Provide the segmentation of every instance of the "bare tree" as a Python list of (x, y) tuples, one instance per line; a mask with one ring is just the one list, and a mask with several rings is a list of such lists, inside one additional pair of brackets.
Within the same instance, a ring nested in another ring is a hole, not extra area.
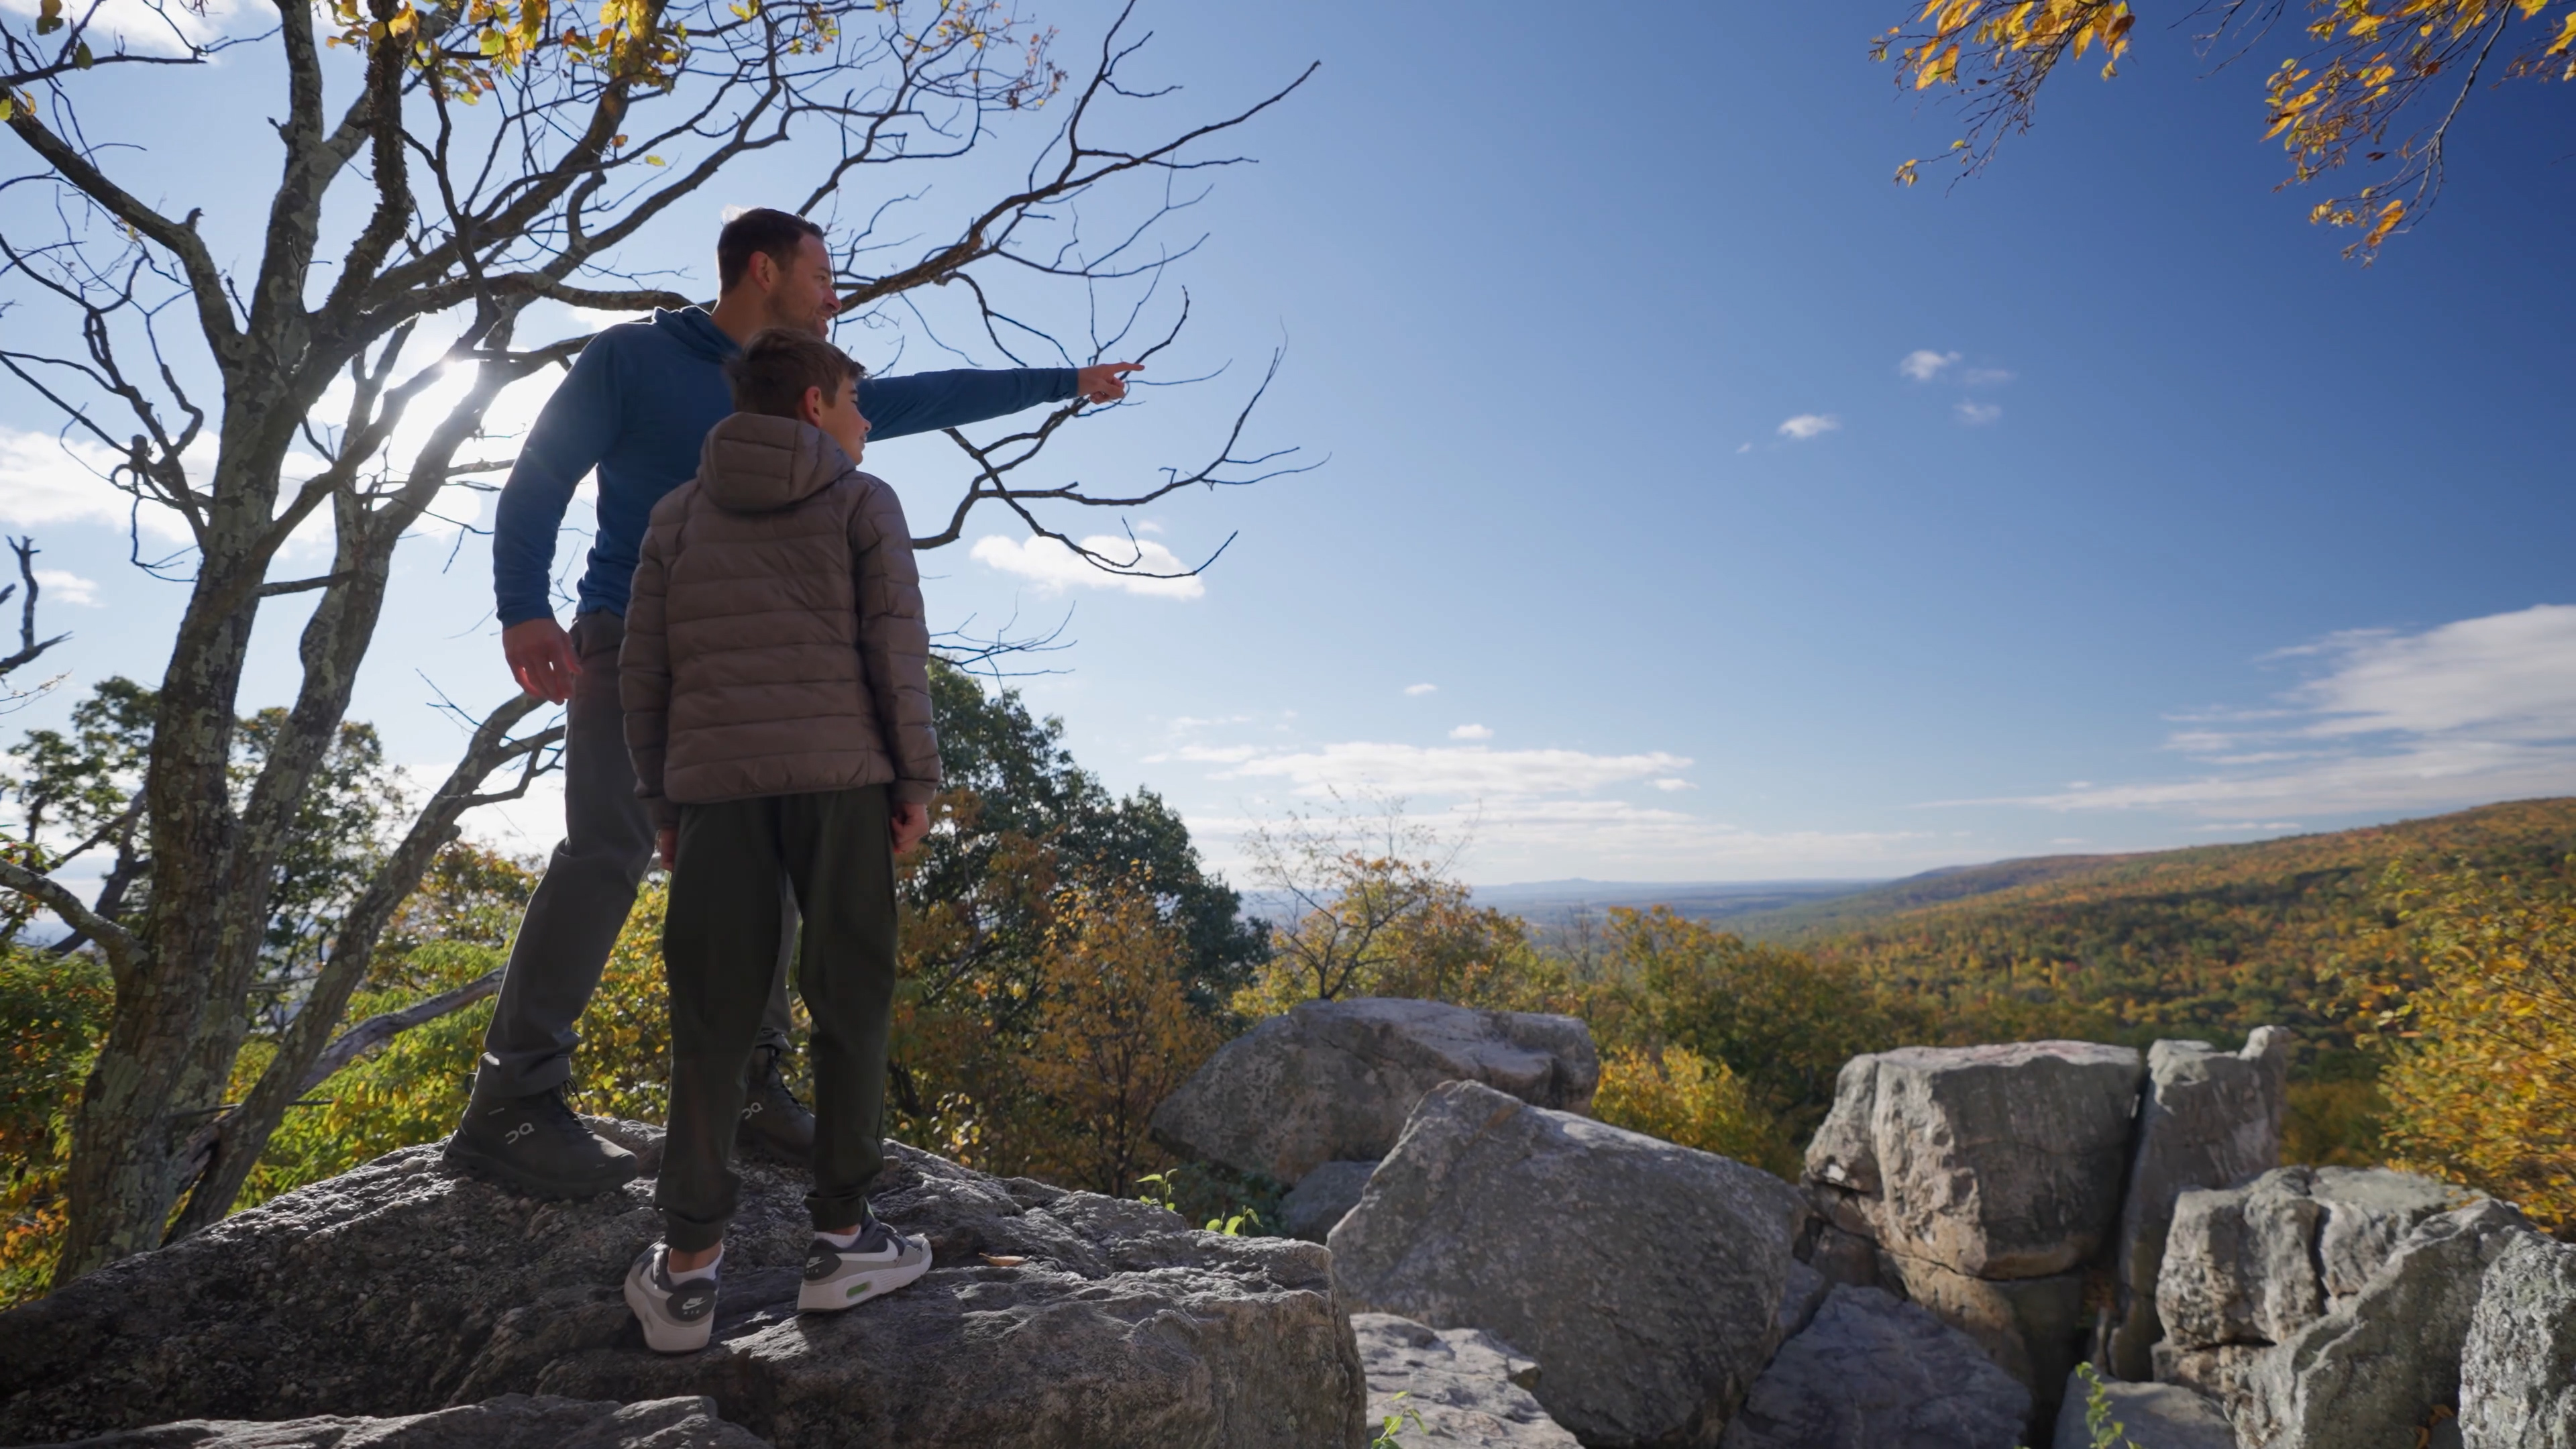
[[(157, 691), (140, 803), (153, 875), (133, 920), (108, 919), (40, 871), (0, 860), (0, 879), (87, 935), (112, 969), (117, 1007), (75, 1120), (60, 1282), (221, 1217), (286, 1110), (334, 1053), (333, 1033), (387, 920), (466, 809), (525, 789), (559, 732), (525, 728), (536, 702), (517, 697), (493, 710), (342, 921), (265, 1073), (241, 1101), (227, 1101), (267, 917), (267, 885), (375, 637), (396, 550), (455, 488), (487, 487), (504, 467), (483, 418), (504, 387), (573, 358), (590, 337), (577, 312), (685, 304), (638, 262), (647, 226), (747, 158), (810, 168), (802, 210), (829, 221), (859, 180), (964, 155), (1005, 129), (1027, 128), (1036, 155), (1022, 180), (926, 245), (891, 235), (891, 190), (842, 233), (843, 316), (863, 319), (953, 285), (992, 349), (1072, 356), (1013, 299), (1062, 293), (1101, 340), (1150, 324), (1156, 277), (1189, 247), (1160, 240), (1159, 224), (1194, 201), (1193, 173), (1234, 160), (1206, 147), (1295, 88), (1146, 143), (1096, 140), (1174, 103), (1119, 79), (1138, 46), (1121, 14), (1077, 84), (1052, 58), (1054, 34), (1011, 19), (993, 0), (573, 0), (275, 0), (259, 34), (216, 34), (207, 11), (134, 0), (158, 36), (110, 36), (99, 0), (47, 3), (33, 23), (0, 17), (0, 116), (37, 168), (0, 182), (11, 209), (0, 264), (13, 305), (0, 368), (60, 414), (66, 436), (113, 456), (112, 483), (186, 529), (187, 549), (137, 564), (185, 583), (189, 598)], [(251, 105), (270, 115), (278, 167), (275, 186), (173, 206), (118, 178), (132, 137), (101, 137), (100, 124), (175, 147), (190, 115)], [(980, 502), (999, 501), (1048, 538), (1038, 505), (1133, 506), (1190, 485), (1245, 484), (1284, 469), (1279, 455), (1241, 452), (1239, 419), (1207, 463), (1111, 493), (1010, 481), (1075, 414), (1067, 407), (1025, 434), (965, 449), (973, 480), (939, 545)], [(227, 788), (247, 654), (264, 603), (310, 595), (292, 704), (246, 791)], [(269, 69), (227, 67), (232, 85), (274, 72), (277, 94), (183, 97), (165, 72), (145, 105), (113, 89), (134, 66), (181, 72), (227, 50), (265, 55)], [(310, 522), (330, 529), (329, 565), (282, 578), (289, 539)], [(1080, 229), (1086, 203), (1125, 218), (1103, 245)]]
[(30, 691), (8, 684), (9, 676), (71, 637), (67, 633), (40, 640), (37, 636), (37, 607), (41, 589), (32, 562), (37, 551), (31, 536), (7, 540), (16, 562), (20, 582), (0, 585), (0, 606), (4, 606), (14, 597), (20, 600), (19, 647), (0, 659), (0, 712), (17, 707), (50, 688), (51, 680)]

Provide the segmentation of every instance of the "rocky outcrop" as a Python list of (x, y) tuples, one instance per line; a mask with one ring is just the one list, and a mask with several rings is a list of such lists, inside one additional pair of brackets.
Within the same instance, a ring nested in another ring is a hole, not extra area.
[(698, 1396), (623, 1405), (543, 1396), (505, 1395), (485, 1402), (397, 1418), (323, 1416), (282, 1422), (194, 1420), (116, 1432), (80, 1441), (79, 1449), (768, 1449), (766, 1441), (718, 1417), (711, 1401)]
[(1836, 1102), (1807, 1152), (1806, 1173), (1811, 1182), (1860, 1199), (1852, 1205), (1884, 1250), (1983, 1278), (2029, 1278), (2064, 1272), (2093, 1259), (2117, 1220), (2131, 1121), (2141, 1082), (2140, 1055), (2131, 1048), (2054, 1041), (1998, 1046), (1907, 1048), (1854, 1058), (1838, 1077)]
[(1712, 1444), (1772, 1354), (1802, 1203), (1788, 1184), (1733, 1161), (1525, 1102), (1479, 1083), (1459, 1080), (1426, 1094), (1354, 1209), (1329, 1235), (1334, 1278), (1354, 1308), (1396, 1313), (1441, 1328), (1481, 1328), (1496, 1334), (1545, 1366), (1535, 1396), (1554, 1419), (1594, 1447)]
[(1381, 1158), (1390, 1150), (1422, 1094), (1447, 1081), (1477, 1081), (1535, 1106), (1581, 1113), (1589, 1109), (1600, 1071), (1589, 1028), (1573, 1017), (1469, 1009), (1435, 1002), (1388, 998), (1310, 1002), (1267, 1020), (1230, 1042), (1154, 1111), (1151, 1130), (1167, 1146), (1181, 1154), (1293, 1184), (1323, 1163)]
[(1410, 1446), (1475, 1446), (1479, 1449), (1575, 1449), (1579, 1441), (1549, 1417), (1530, 1391), (1539, 1381), (1539, 1365), (1493, 1335), (1474, 1329), (1437, 1330), (1407, 1318), (1379, 1313), (1356, 1313), (1351, 1320), (1369, 1387), (1368, 1417), (1372, 1427), (1400, 1421), (1399, 1443)]
[(2250, 1449), (2341, 1449), (2345, 1446), (2412, 1443), (2415, 1431), (2460, 1402), (2462, 1352), (2487, 1271), (2516, 1239), (2532, 1232), (2519, 1213), (2501, 1202), (2482, 1200), (2420, 1221), (2359, 1290), (2255, 1363), (2246, 1377), (2246, 1396), (2232, 1414), (2240, 1437)]
[(1903, 1049), (1853, 1058), (1840, 1072), (1833, 1108), (1808, 1147), (1803, 1180), (1822, 1221), (1805, 1246), (1811, 1262), (1839, 1282), (1898, 1290), (1970, 1336), (2033, 1394), (2036, 1432), (2051, 1426), (2066, 1373), (2079, 1358), (2084, 1332), (2083, 1271), (2101, 1258), (2120, 1216), (2122, 1188), (2144, 1069), (2135, 1049), (2079, 1042), (2051, 1041), (2001, 1046)]
[(2110, 1346), (2112, 1370), (2123, 1380), (2145, 1380), (2152, 1370), (2152, 1349), (2163, 1333), (2155, 1305), (2157, 1282), (2175, 1201), (2187, 1189), (2232, 1189), (2279, 1165), (2290, 1035), (2278, 1027), (2262, 1027), (2252, 1032), (2241, 1051), (2226, 1054), (2198, 1041), (2157, 1040), (2148, 1052), (2146, 1088), (2139, 1109), (2114, 1262), (2120, 1312)]
[(1280, 1207), (1282, 1231), (1288, 1236), (1317, 1243), (1324, 1242), (1332, 1227), (1358, 1202), (1377, 1164), (1376, 1160), (1326, 1162), (1300, 1178), (1282, 1200)]
[(2459, 1422), (2466, 1449), (2576, 1449), (2576, 1247), (2532, 1235), (2515, 1235), (2486, 1271), (2462, 1353)]
[[(930, 1237), (936, 1266), (903, 1292), (844, 1314), (798, 1316), (793, 1305), (809, 1231), (799, 1178), (743, 1161), (743, 1207), (729, 1242), (715, 1343), (696, 1355), (648, 1353), (618, 1291), (626, 1264), (659, 1233), (646, 1181), (583, 1203), (541, 1204), (446, 1170), (435, 1147), (410, 1148), (238, 1215), (169, 1248), (117, 1262), (36, 1303), (0, 1315), (0, 1443), (44, 1442), (183, 1419), (414, 1414), (521, 1392), (630, 1403), (704, 1394), (726, 1419), (786, 1449), (893, 1443), (928, 1446), (1365, 1445), (1365, 1384), (1325, 1251), (1306, 1243), (1200, 1233), (1157, 1207), (983, 1175), (892, 1143), (874, 1205), (895, 1226)], [(625, 1127), (627, 1138), (648, 1147), (652, 1129)]]
[(2031, 1399), (2029, 1391), (1990, 1362), (1976, 1344), (1923, 1309), (1879, 1290), (1840, 1285), (1832, 1287), (1808, 1326), (1782, 1345), (1718, 1440), (1720, 1449), (2008, 1449), (2020, 1442)]
[(2462, 1190), (2426, 1178), (2382, 1169), (2280, 1168), (2235, 1189), (2186, 1191), (2178, 1197), (2158, 1282), (2158, 1311), (2166, 1336), (2152, 1351), (2154, 1378), (2201, 1391), (2240, 1413), (2249, 1392), (2247, 1377), (2269, 1352), (2360, 1293), (2411, 1228), (2461, 1201)]
[[(2099, 1385), (2111, 1418), (2129, 1449), (2237, 1449), (2236, 1434), (2216, 1401), (2178, 1385), (2105, 1379)], [(2094, 1442), (2089, 1425), (2091, 1386), (2072, 1374), (2066, 1383), (2053, 1443), (2057, 1449), (2083, 1449)]]

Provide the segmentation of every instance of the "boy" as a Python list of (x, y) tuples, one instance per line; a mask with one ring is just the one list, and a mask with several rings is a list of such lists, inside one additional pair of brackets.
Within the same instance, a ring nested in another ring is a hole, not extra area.
[(724, 1228), (738, 1197), (729, 1159), (782, 930), (779, 881), (786, 880), (804, 917), (797, 983), (811, 1015), (817, 1125), (808, 1202), (816, 1235), (798, 1307), (837, 1310), (913, 1282), (930, 1264), (928, 1245), (875, 1222), (865, 1193), (882, 1166), (879, 1134), (896, 951), (893, 856), (922, 838), (941, 771), (926, 679), (927, 635), (907, 525), (894, 492), (857, 467), (869, 426), (856, 407), (858, 364), (811, 332), (774, 327), (754, 335), (726, 369), (737, 411), (707, 434), (696, 477), (653, 507), (636, 568), (620, 660), (626, 740), (662, 855), (673, 871), (664, 938), (672, 1033), (668, 1135), (656, 1195), (666, 1234), (629, 1269), (624, 1294), (656, 1351), (691, 1352), (709, 1341)]

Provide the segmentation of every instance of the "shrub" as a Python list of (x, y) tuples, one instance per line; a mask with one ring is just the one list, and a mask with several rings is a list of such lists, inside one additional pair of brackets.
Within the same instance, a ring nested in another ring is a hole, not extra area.
[(1615, 1050), (1604, 1059), (1593, 1111), (1601, 1121), (1681, 1145), (1722, 1155), (1792, 1179), (1799, 1161), (1776, 1120), (1753, 1101), (1742, 1080), (1724, 1063), (1713, 1063), (1684, 1047), (1669, 1045), (1656, 1054), (1634, 1047)]

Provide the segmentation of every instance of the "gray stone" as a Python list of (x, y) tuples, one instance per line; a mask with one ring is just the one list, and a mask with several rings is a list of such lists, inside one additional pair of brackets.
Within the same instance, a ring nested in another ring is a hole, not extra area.
[(1810, 1145), (1805, 1174), (1814, 1184), (1878, 1199), (1859, 1208), (1882, 1248), (1984, 1278), (2040, 1277), (2063, 1272), (2091, 1260), (2105, 1243), (2118, 1215), (2131, 1123), (2144, 1071), (2134, 1048), (2053, 1041), (1958, 1048), (1905, 1048), (1853, 1059), (1839, 1075), (1836, 1102)]
[(2120, 1312), (2110, 1348), (2112, 1370), (2123, 1380), (2144, 1380), (2152, 1370), (2151, 1348), (2163, 1334), (2154, 1297), (2176, 1198), (2187, 1189), (2232, 1189), (2278, 1166), (2290, 1035), (2278, 1027), (2261, 1027), (2250, 1034), (2241, 1052), (2222, 1053), (2199, 1041), (2158, 1040), (2148, 1051), (2147, 1088), (2140, 1105), (2115, 1262)]
[(2471, 1196), (2465, 1190), (2427, 1178), (2383, 1169), (2287, 1167), (2275, 1170), (2238, 1189), (2187, 1191), (2178, 1199), (2158, 1283), (2158, 1311), (2168, 1340), (2182, 1348), (2282, 1343), (2361, 1290), (2410, 1228)]
[(1792, 1261), (1775, 1316), (1778, 1340), (1783, 1341), (1806, 1329), (1835, 1284), (1808, 1264)]
[(2029, 1391), (1993, 1366), (1975, 1344), (1922, 1309), (1876, 1289), (1834, 1286), (1808, 1328), (1783, 1343), (1718, 1441), (1720, 1449), (2010, 1449), (2019, 1442), (2030, 1407)]
[(1290, 1237), (1318, 1243), (1324, 1242), (1332, 1227), (1357, 1203), (1378, 1163), (1374, 1160), (1326, 1162), (1299, 1179), (1281, 1201), (1282, 1230)]
[(2085, 1274), (2071, 1273), (2031, 1279), (1992, 1280), (1973, 1277), (1923, 1260), (1884, 1255), (1880, 1270), (1889, 1281), (1901, 1283), (1909, 1298), (1974, 1341), (1993, 1363), (2031, 1391), (2034, 1430), (2053, 1422), (2065, 1377), (2081, 1358), (2089, 1323), (2084, 1310)]
[(1791, 1186), (1748, 1166), (1564, 1112), (1536, 1108), (1481, 1083), (1440, 1085), (1424, 1097), (1358, 1205), (1330, 1234), (1333, 1274), (1351, 1307), (1395, 1313), (1438, 1327), (1479, 1327), (1497, 1334), (1546, 1366), (1536, 1396), (1556, 1420), (1593, 1447), (1712, 1444), (1771, 1354), (1803, 1203)]
[(1862, 1287), (1881, 1286), (1877, 1269), (1878, 1251), (1873, 1238), (1845, 1230), (1829, 1222), (1814, 1225), (1805, 1260), (1830, 1282)]
[(2516, 1234), (2486, 1272), (2462, 1355), (2459, 1424), (2466, 1449), (2576, 1449), (2576, 1247), (2533, 1235)]
[(810, 1232), (801, 1177), (746, 1160), (711, 1347), (693, 1355), (649, 1353), (619, 1293), (624, 1268), (660, 1231), (648, 1181), (580, 1203), (538, 1203), (446, 1169), (435, 1145), (407, 1149), (235, 1216), (171, 1247), (110, 1264), (48, 1298), (0, 1315), (0, 1443), (43, 1442), (182, 1419), (415, 1414), (518, 1392), (628, 1403), (706, 1394), (725, 1418), (786, 1449), (897, 1443), (926, 1446), (1365, 1445), (1365, 1383), (1325, 1250), (1299, 1241), (1204, 1234), (1157, 1207), (979, 1174), (893, 1143), (873, 1203), (888, 1222), (930, 1238), (935, 1267), (900, 1293), (839, 1315), (797, 1315), (793, 1306)]
[(1587, 1112), (1600, 1074), (1589, 1027), (1573, 1017), (1469, 1009), (1435, 1002), (1388, 998), (1309, 1002), (1267, 1020), (1230, 1042), (1154, 1111), (1151, 1130), (1163, 1144), (1184, 1155), (1293, 1183), (1325, 1162), (1381, 1158), (1390, 1150), (1422, 1094), (1448, 1080), (1478, 1081), (1538, 1107)]
[(324, 1416), (287, 1421), (193, 1420), (113, 1433), (80, 1441), (79, 1449), (769, 1449), (766, 1441), (716, 1416), (714, 1403), (703, 1397), (682, 1397), (628, 1405), (516, 1394), (425, 1414), (387, 1418)]
[(2248, 1393), (2247, 1381), (2262, 1359), (2281, 1351), (2269, 1344), (2229, 1344), (2199, 1348), (2183, 1348), (2168, 1340), (2157, 1345), (2152, 1353), (2155, 1382), (2183, 1387), (2219, 1403), (2224, 1408), (2242, 1403)]
[(1539, 1381), (1539, 1365), (1494, 1336), (1477, 1329), (1438, 1330), (1395, 1314), (1355, 1313), (1351, 1320), (1369, 1387), (1368, 1419), (1373, 1427), (1399, 1420), (1401, 1444), (1478, 1446), (1482, 1449), (1575, 1449), (1579, 1441), (1549, 1417), (1530, 1391)]
[[(2237, 1449), (2236, 1434), (2216, 1401), (2178, 1385), (2104, 1379), (2100, 1388), (2114, 1422), (2119, 1425), (2128, 1449)], [(2094, 1442), (2089, 1426), (2091, 1390), (2079, 1375), (2070, 1375), (2064, 1386), (2063, 1405), (2056, 1421), (2054, 1444), (2057, 1449), (2083, 1449)]]
[(2420, 1221), (2360, 1291), (2254, 1364), (2244, 1402), (2231, 1410), (2241, 1438), (2252, 1449), (2346, 1449), (2412, 1443), (2417, 1429), (2431, 1425), (2435, 1411), (2459, 1403), (2462, 1352), (2486, 1272), (2515, 1239), (2532, 1231), (2518, 1213), (2502, 1202), (2483, 1200)]

